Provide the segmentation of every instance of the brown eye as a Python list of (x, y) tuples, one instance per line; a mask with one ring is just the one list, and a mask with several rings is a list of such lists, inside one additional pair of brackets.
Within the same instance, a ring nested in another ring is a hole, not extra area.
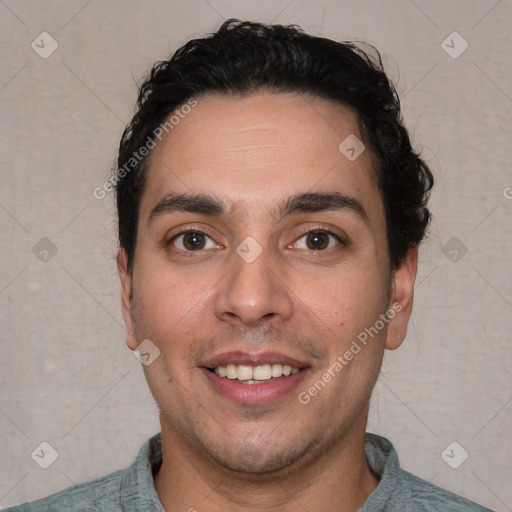
[(326, 231), (313, 231), (305, 234), (301, 237), (298, 240), (295, 244), (296, 248), (317, 251), (321, 251), (335, 246), (340, 243), (340, 238), (333, 233)]
[(329, 237), (327, 233), (313, 233), (306, 235), (306, 243), (309, 249), (318, 250), (326, 249), (329, 245)]
[(203, 249), (206, 243), (204, 235), (197, 233), (187, 233), (183, 235), (183, 246), (188, 250)]
[(189, 251), (187, 252), (199, 251), (206, 249), (219, 248), (219, 246), (207, 235), (203, 233), (195, 231), (187, 231), (174, 236), (170, 241), (169, 244), (182, 251)]

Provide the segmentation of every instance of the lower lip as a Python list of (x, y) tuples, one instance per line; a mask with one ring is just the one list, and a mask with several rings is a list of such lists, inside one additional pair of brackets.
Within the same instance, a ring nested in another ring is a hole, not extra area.
[(237, 380), (233, 380), (219, 376), (215, 373), (210, 371), (205, 368), (201, 368), (202, 371), (217, 392), (226, 397), (236, 402), (243, 404), (264, 404), (274, 402), (284, 397), (297, 388), (307, 372), (307, 369), (303, 369), (296, 374), (280, 378), (259, 384), (245, 384)]

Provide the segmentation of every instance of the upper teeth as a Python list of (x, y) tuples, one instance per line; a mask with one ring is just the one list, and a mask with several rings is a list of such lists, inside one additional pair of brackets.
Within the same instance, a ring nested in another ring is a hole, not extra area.
[(219, 366), (215, 368), (215, 373), (221, 377), (226, 377), (229, 379), (237, 379), (241, 381), (248, 381), (252, 380), (261, 381), (280, 377), (298, 373), (299, 369), (289, 366), (291, 365), (273, 364), (265, 364), (256, 366), (228, 364), (227, 366)]

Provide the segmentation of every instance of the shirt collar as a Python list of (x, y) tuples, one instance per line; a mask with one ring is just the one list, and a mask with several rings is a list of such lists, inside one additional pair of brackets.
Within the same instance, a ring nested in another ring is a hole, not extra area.
[(389, 502), (399, 489), (403, 502), (409, 502), (406, 486), (402, 485), (402, 473), (400, 469), (398, 456), (391, 442), (385, 438), (372, 433), (366, 433), (365, 438), (365, 453), (370, 468), (379, 480), (379, 484), (366, 501), (360, 512), (375, 512), (384, 510), (388, 510)]
[(120, 498), (121, 511), (126, 512), (137, 512), (141, 510), (148, 512), (165, 512), (158, 497), (154, 484), (153, 476), (158, 470), (163, 460), (161, 438), (161, 434), (159, 433), (149, 439), (141, 448), (134, 463), (126, 470), (121, 481)]

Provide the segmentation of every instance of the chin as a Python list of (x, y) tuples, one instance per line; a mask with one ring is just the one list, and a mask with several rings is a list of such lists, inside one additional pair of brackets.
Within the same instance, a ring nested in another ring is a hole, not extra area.
[(288, 439), (289, 446), (285, 447), (282, 443), (276, 446), (266, 441), (256, 444), (244, 440), (240, 446), (221, 447), (217, 445), (214, 449), (203, 448), (218, 465), (230, 472), (234, 472), (240, 477), (248, 478), (257, 477), (260, 482), (262, 475), (268, 475), (274, 480), (276, 473), (284, 473), (298, 465), (311, 455), (313, 447), (317, 444), (316, 440), (297, 442), (292, 442)]

